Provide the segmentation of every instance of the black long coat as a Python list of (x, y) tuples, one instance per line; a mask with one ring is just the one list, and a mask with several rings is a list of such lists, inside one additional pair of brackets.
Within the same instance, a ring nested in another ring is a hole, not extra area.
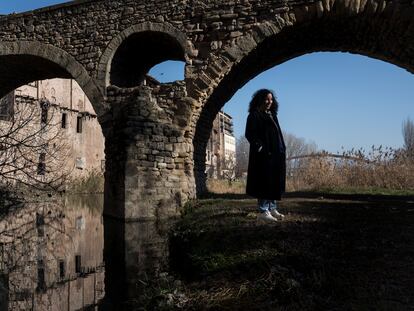
[(248, 171), (246, 193), (251, 196), (261, 199), (280, 200), (282, 194), (285, 190), (286, 168), (285, 144), (276, 115), (271, 115), (265, 112), (253, 111), (248, 115), (245, 135), (250, 144), (250, 149)]

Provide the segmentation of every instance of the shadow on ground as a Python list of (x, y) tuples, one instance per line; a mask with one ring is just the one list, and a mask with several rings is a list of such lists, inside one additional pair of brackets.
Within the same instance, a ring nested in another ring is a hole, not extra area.
[(201, 310), (414, 310), (414, 202), (395, 198), (391, 200), (339, 200), (315, 198), (286, 198), (279, 207), (286, 215), (285, 220), (272, 224), (257, 223), (254, 200), (236, 200), (220, 199), (216, 197), (199, 201), (189, 207), (171, 235), (171, 268), (177, 279), (183, 280), (179, 289), (183, 298), (179, 307), (170, 304), (170, 309)]

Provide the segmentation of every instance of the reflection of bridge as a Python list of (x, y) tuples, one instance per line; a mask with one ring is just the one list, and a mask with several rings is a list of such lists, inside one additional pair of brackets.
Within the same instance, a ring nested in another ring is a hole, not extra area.
[[(384, 60), (413, 72), (414, 7), (408, 2), (371, 0), (365, 1), (338, 0), (334, 1), (291, 1), (255, 0), (237, 1), (233, 4), (223, 1), (178, 0), (170, 1), (132, 1), (125, 5), (109, 0), (81, 0), (24, 14), (0, 17), (0, 96), (27, 82), (49, 78), (74, 78), (86, 93), (98, 115), (106, 139), (105, 232), (108, 296), (115, 298), (133, 295), (135, 264), (138, 254), (134, 247), (137, 221), (165, 218), (176, 215), (179, 207), (205, 189), (205, 150), (214, 117), (232, 95), (250, 79), (267, 69), (301, 55), (317, 51), (337, 51), (357, 53)], [(162, 85), (144, 85), (145, 75), (152, 66), (168, 59), (185, 61), (185, 80)]]

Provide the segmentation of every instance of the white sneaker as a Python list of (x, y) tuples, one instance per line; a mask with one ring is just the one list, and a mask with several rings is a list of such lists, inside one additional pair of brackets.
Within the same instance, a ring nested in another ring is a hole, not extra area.
[(260, 213), (257, 218), (259, 220), (265, 221), (268, 222), (276, 222), (277, 220), (277, 219), (273, 217), (269, 211), (265, 211), (265, 212)]
[(274, 209), (270, 211), (271, 216), (275, 218), (279, 218), (283, 219), (285, 216), (285, 215), (280, 213), (275, 209)]

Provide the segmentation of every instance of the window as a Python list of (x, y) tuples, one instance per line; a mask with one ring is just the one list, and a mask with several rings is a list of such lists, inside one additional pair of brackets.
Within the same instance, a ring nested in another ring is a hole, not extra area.
[(42, 124), (46, 124), (48, 120), (48, 106), (49, 106), (47, 102), (41, 102), (41, 122)]
[(82, 170), (85, 168), (86, 164), (86, 159), (83, 157), (77, 157), (75, 161), (76, 168)]
[(29, 290), (25, 289), (24, 289), (14, 292), (14, 300), (17, 301), (24, 301), (31, 298), (31, 294)]
[(44, 216), (40, 214), (36, 213), (36, 224), (38, 235), (38, 237), (43, 237), (44, 235), (44, 225), (45, 223)]
[(77, 230), (84, 230), (85, 228), (85, 220), (82, 216), (78, 216), (80, 217), (77, 217), (75, 222), (75, 226)]
[[(1, 241), (0, 244), (0, 272), (4, 270), (6, 266), (5, 262), (4, 253), (5, 255), (4, 245)], [(0, 275), (0, 281), (1, 279), (1, 273)], [(0, 283), (1, 285), (1, 281)]]
[(61, 125), (61, 129), (62, 128), (66, 129), (67, 127), (67, 113), (62, 113)]
[(4, 97), (0, 99), (0, 120), (10, 121), (12, 118), (14, 113), (15, 93), (11, 92)]
[(75, 272), (77, 273), (81, 273), (81, 257), (80, 255), (76, 255), (75, 258)]
[[(5, 273), (0, 272), (0, 286), (4, 287), (2, 288), (8, 290), (9, 286), (9, 275)], [(1, 302), (0, 305), (1, 307)]]
[(37, 174), (40, 175), (45, 175), (46, 169), (46, 165), (45, 161), (46, 157), (46, 153), (40, 153), (39, 158), (37, 170)]
[(9, 289), (9, 279), (8, 274), (2, 273), (0, 270), (0, 289), (1, 287), (0, 294), (0, 309), (3, 310), (8, 310), (9, 308), (9, 301), (11, 297), (10, 298)]
[(39, 260), (38, 260), (37, 279), (37, 289), (40, 290), (45, 290), (46, 288), (45, 276), (45, 272), (44, 263), (42, 259), (41, 259)]
[(77, 133), (82, 133), (82, 116), (78, 116), (77, 119), (77, 125), (76, 130), (77, 128)]
[(66, 271), (65, 266), (65, 262), (63, 260), (59, 260), (59, 277), (60, 279), (64, 279), (65, 277)]

